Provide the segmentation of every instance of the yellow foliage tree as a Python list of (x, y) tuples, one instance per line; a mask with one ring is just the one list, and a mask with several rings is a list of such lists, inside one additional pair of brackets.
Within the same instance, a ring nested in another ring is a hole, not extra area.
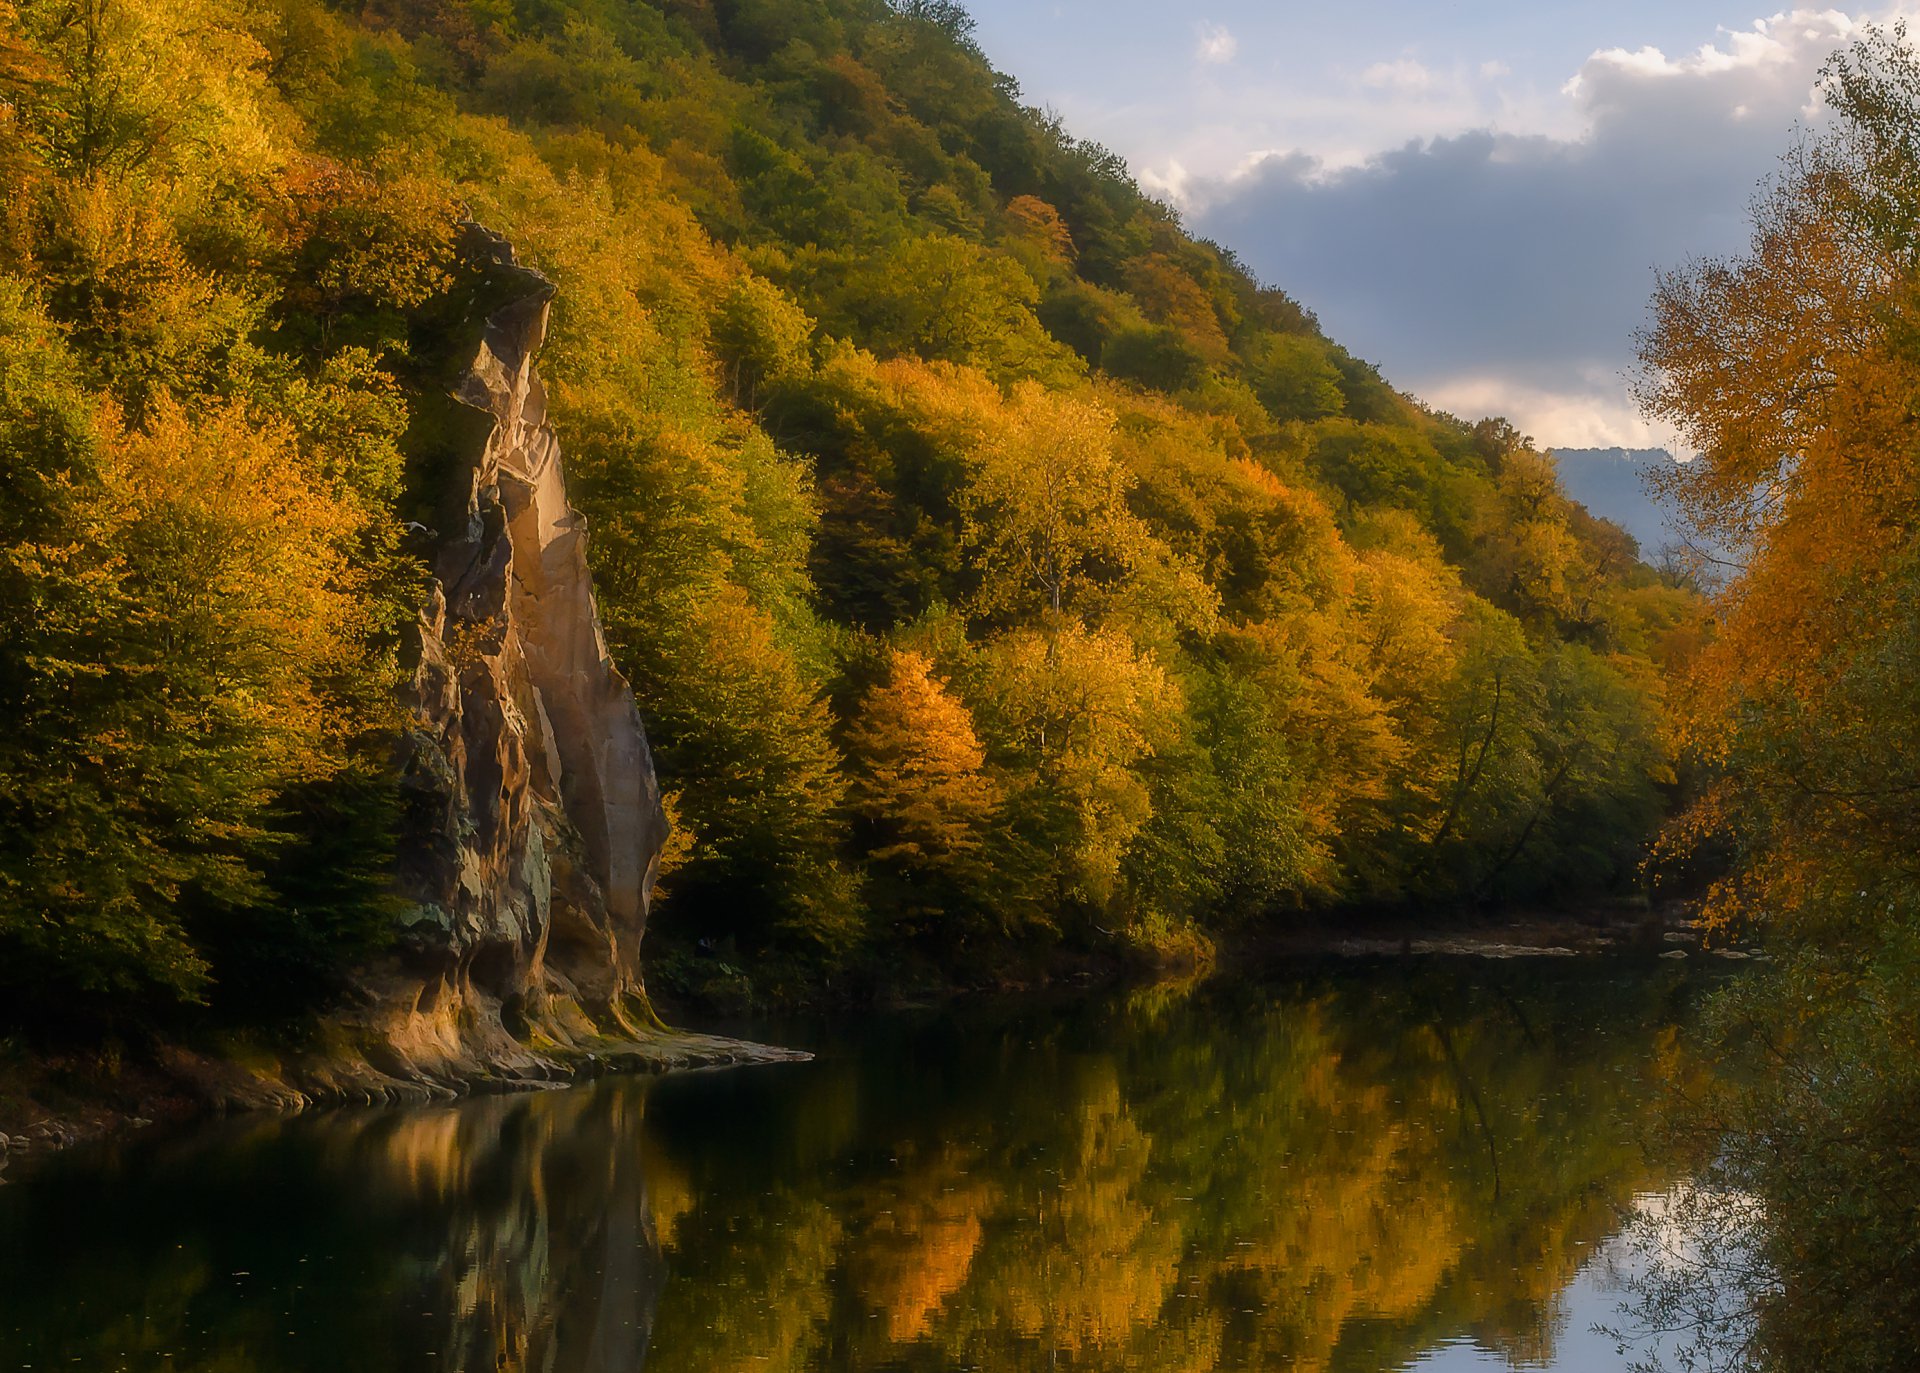
[(13, 8), (21, 29), (45, 57), (52, 78), (24, 87), (23, 123), (56, 166), (84, 177), (98, 174), (118, 178), (146, 175), (170, 164), (179, 170), (239, 161), (257, 172), (278, 160), (261, 108), (267, 53), (232, 7), (209, 0), (24, 0)]
[(1089, 630), (1070, 622), (1050, 631), (1019, 629), (1000, 637), (985, 650), (998, 732), (1029, 770), (1027, 784), (1009, 801), (1020, 836), (1045, 854), (1043, 863), (1063, 898), (1097, 908), (1112, 899), (1126, 849), (1153, 813), (1150, 791), (1135, 769), (1176, 726), (1180, 695), (1162, 668), (1115, 629)]
[(963, 496), (964, 533), (981, 566), (981, 613), (1097, 615), (1104, 608), (1157, 582), (1176, 622), (1203, 623), (1214, 611), (1214, 593), (1130, 508), (1126, 498), (1133, 479), (1115, 454), (1113, 414), (1098, 404), (1027, 383), (1017, 388), (1002, 413), (990, 417), (984, 440), (974, 454), (970, 485)]

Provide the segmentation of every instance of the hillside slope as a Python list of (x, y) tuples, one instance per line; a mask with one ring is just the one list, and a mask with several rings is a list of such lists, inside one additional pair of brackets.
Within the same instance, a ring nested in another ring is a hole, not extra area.
[(677, 836), (662, 855), (649, 975), (698, 992), (754, 976), (894, 975), (904, 956), (962, 969), (1061, 941), (1179, 955), (1215, 929), (1325, 905), (1508, 900), (1629, 885), (1671, 774), (1660, 716), (1661, 671), (1693, 651), (1695, 601), (1634, 560), (1630, 541), (1565, 498), (1549, 461), (1498, 420), (1467, 424), (1410, 401), (1134, 185), (1119, 160), (1022, 104), (946, 0), (255, 0), (26, 0), (0, 10), (0, 448), (19, 499), (0, 528), (0, 675), (26, 708), (0, 752), (0, 943), (18, 1014), (258, 1016), (325, 1001), (421, 915), (391, 874), (412, 861), (393, 744), (448, 488), (486, 439), (451, 396), (490, 302), (462, 241), (468, 219), (504, 236), (557, 287), (541, 365), (614, 669), (634, 685)]

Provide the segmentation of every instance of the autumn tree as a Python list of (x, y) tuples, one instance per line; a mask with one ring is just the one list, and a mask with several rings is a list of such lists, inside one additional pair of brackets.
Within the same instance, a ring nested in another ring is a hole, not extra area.
[(24, 125), (55, 167), (83, 181), (97, 175), (116, 180), (151, 173), (173, 161), (203, 159), (216, 146), (223, 155), (262, 158), (269, 146), (257, 106), (265, 52), (244, 23), (218, 5), (190, 0), (26, 0), (15, 7), (18, 23), (43, 60), (40, 79), (23, 84), (18, 105)]
[(1043, 269), (1071, 265), (1076, 255), (1070, 229), (1054, 207), (1036, 196), (1020, 195), (1012, 198), (1005, 207), (1006, 234), (1010, 243), (1036, 257)]
[(1183, 615), (1205, 617), (1211, 596), (1129, 508), (1125, 497), (1132, 480), (1113, 452), (1113, 416), (1099, 405), (1028, 386), (1017, 389), (999, 427), (985, 435), (974, 459), (972, 479), (962, 498), (964, 528), (981, 570), (980, 610), (984, 613), (1095, 615), (1152, 572), (1162, 569)]
[(959, 903), (980, 898), (976, 889), (984, 872), (984, 846), (997, 803), (996, 788), (985, 771), (985, 754), (969, 711), (932, 672), (933, 664), (919, 652), (898, 649), (889, 656), (886, 678), (865, 693), (846, 732), (854, 769), (848, 800), (865, 834), (868, 857), (904, 889), (895, 896), (905, 920), (928, 926), (963, 915)]
[(1913, 1044), (1920, 893), (1913, 878), (1913, 796), (1920, 784), (1912, 704), (1920, 684), (1913, 615), (1920, 486), (1911, 431), (1920, 365), (1914, 342), (1916, 248), (1920, 246), (1920, 62), (1901, 29), (1871, 32), (1829, 65), (1823, 90), (1834, 120), (1799, 143), (1755, 206), (1750, 247), (1736, 259), (1707, 261), (1663, 277), (1642, 347), (1648, 413), (1677, 425), (1700, 454), (1666, 482), (1686, 520), (1739, 564), (1716, 603), (1717, 632), (1692, 662), (1679, 727), (1709, 781), (1681, 836), (1732, 851), (1731, 868), (1711, 891), (1706, 911), (1718, 930), (1758, 930), (1778, 963), (1721, 1003), (1721, 1048), (1756, 1068), (1712, 1101), (1710, 1118), (1726, 1140), (1716, 1181), (1761, 1198), (1758, 1229), (1717, 1209), (1707, 1215), (1742, 1229), (1766, 1276), (1742, 1275), (1755, 1326), (1749, 1349), (1770, 1369), (1868, 1369), (1897, 1363), (1918, 1339), (1904, 1257), (1919, 1244), (1920, 1173), (1903, 1138), (1920, 1110)]
[(994, 642), (986, 651), (991, 696), (987, 706), (996, 738), (1020, 771), (1006, 808), (1017, 843), (1031, 852), (1059, 900), (1096, 911), (1115, 897), (1125, 851), (1152, 814), (1152, 793), (1137, 768), (1167, 736), (1178, 708), (1176, 691), (1162, 669), (1117, 631), (1090, 631), (1070, 623), (1052, 631), (1014, 630)]

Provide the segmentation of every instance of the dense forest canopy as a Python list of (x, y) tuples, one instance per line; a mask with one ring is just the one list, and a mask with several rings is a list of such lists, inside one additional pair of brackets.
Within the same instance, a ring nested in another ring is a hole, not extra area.
[(0, 975), (39, 1005), (301, 1004), (389, 929), (394, 697), (425, 575), (408, 523), (432, 526), (448, 464), (475, 437), (446, 394), (473, 348), (487, 282), (457, 249), (466, 218), (502, 233), (560, 286), (544, 367), (615, 658), (637, 689), (678, 826), (654, 941), (821, 973), (902, 954), (962, 961), (1061, 940), (1177, 955), (1220, 929), (1338, 905), (1508, 901), (1629, 886), (1675, 777), (1661, 685), (1702, 640), (1696, 595), (1639, 563), (1632, 539), (1566, 499), (1551, 461), (1501, 420), (1467, 423), (1418, 405), (1323, 335), (1313, 317), (1139, 190), (1118, 158), (1023, 103), (945, 0), (0, 0), (0, 457), (11, 493), (0, 522), (0, 681), (12, 711), (0, 757)]

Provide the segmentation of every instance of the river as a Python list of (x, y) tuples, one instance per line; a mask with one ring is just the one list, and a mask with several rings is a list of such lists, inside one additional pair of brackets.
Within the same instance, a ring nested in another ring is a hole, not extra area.
[(689, 1074), (442, 1105), (231, 1119), (56, 1156), (0, 1190), (0, 1368), (238, 1373), (526, 1370), (530, 1373), (743, 1373), (747, 1370), (1445, 1370), (1521, 1368), (1596, 1373), (1626, 1364), (1593, 1325), (1618, 1321), (1621, 1217), (1630, 1205), (1680, 1184), (1688, 1169), (1652, 1128), (1660, 1090), (1694, 1073), (1681, 1032), (1700, 984), (1673, 962), (1420, 959), (1299, 965), (1255, 977), (868, 1015), (851, 1024), (752, 1027), (818, 1053), (815, 1062)]

